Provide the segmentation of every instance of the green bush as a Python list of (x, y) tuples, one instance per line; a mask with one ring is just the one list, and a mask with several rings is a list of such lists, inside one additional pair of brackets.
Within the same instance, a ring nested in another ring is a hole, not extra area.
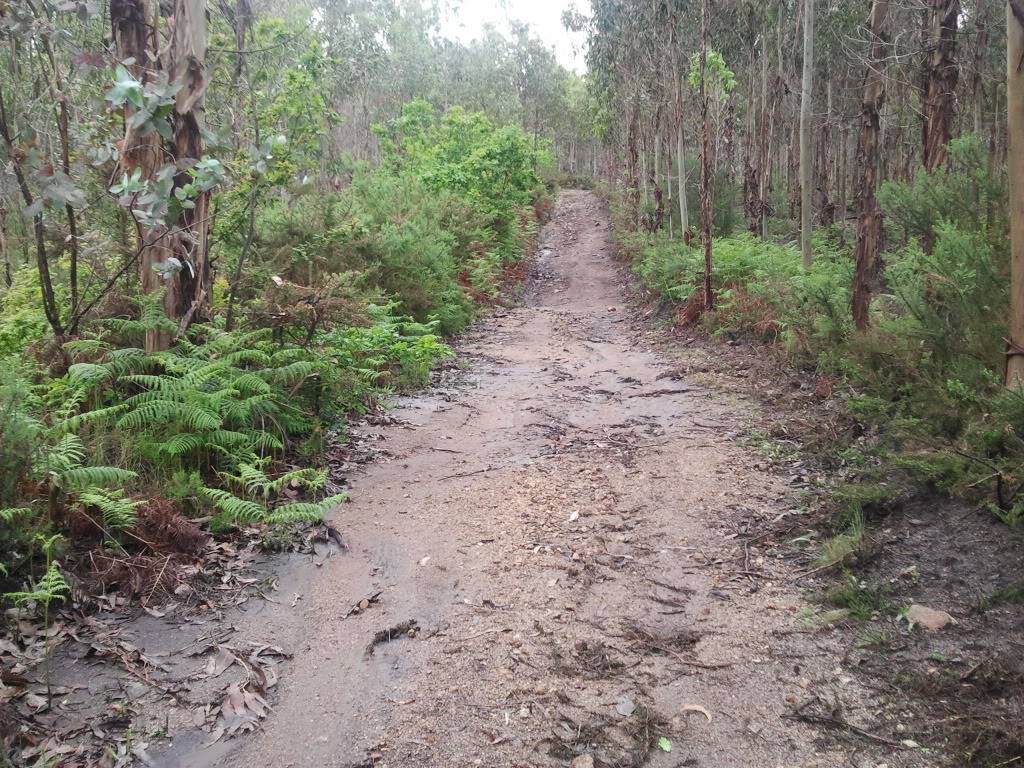
[[(1024, 486), (1024, 395), (1002, 386), (1008, 296), (1007, 207), (1005, 179), (991, 174), (985, 149), (974, 136), (951, 141), (949, 166), (932, 173), (920, 172), (912, 183), (886, 182), (881, 193), (891, 247), (882, 256), (883, 269), (871, 308), (871, 327), (865, 332), (854, 331), (850, 309), (853, 255), (839, 228), (822, 229), (815, 237), (813, 267), (803, 271), (797, 247), (766, 242), (746, 234), (715, 239), (713, 249), (717, 311), (702, 316), (711, 331), (752, 336), (781, 344), (796, 364), (844, 381), (855, 394), (849, 401), (852, 414), (879, 429), (883, 445), (893, 452), (890, 461), (947, 491), (992, 487), (992, 478), (999, 477), (1003, 512), (1014, 503), (1015, 490)], [(703, 275), (703, 253), (663, 234), (629, 232), (619, 214), (617, 237), (646, 286), (672, 300), (686, 300), (697, 292)]]

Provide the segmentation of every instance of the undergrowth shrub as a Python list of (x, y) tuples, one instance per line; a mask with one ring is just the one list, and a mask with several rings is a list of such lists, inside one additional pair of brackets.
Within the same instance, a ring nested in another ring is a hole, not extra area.
[[(351, 415), (368, 409), (385, 394), (426, 385), (433, 367), (451, 352), (441, 339), (466, 327), (481, 306), (493, 302), (537, 237), (540, 219), (551, 206), (551, 153), (518, 127), (495, 125), (483, 115), (455, 108), (441, 114), (424, 102), (414, 102), (393, 122), (378, 129), (385, 161), (378, 167), (347, 169), (325, 183), (313, 184), (307, 159), (318, 147), (319, 131), (276, 136), (267, 125), (268, 146), (242, 152), (237, 164), (238, 183), (218, 193), (211, 233), (215, 270), (209, 313), (183, 333), (160, 312), (158, 294), (139, 297), (131, 284), (104, 297), (69, 340), (51, 341), (38, 299), (39, 286), (33, 269), (18, 270), (14, 286), (0, 290), (0, 356), (12, 354), (11, 363), (0, 362), (0, 561), (18, 568), (34, 558), (36, 536), (62, 531), (70, 546), (137, 547), (140, 539), (132, 530), (178, 514), (203, 520), (216, 532), (240, 525), (285, 523), (319, 518), (338, 498), (324, 498), (323, 446)], [(166, 351), (144, 352), (145, 333), (157, 328), (176, 338)], [(95, 277), (83, 263), (80, 273), (85, 283)], [(58, 272), (66, 267), (59, 256), (51, 267)], [(56, 301), (64, 312), (68, 298), (60, 294)], [(32, 363), (34, 353), (52, 372)]]
[[(686, 321), (699, 316), (711, 332), (743, 335), (778, 344), (795, 364), (844, 382), (851, 415), (875, 428), (885, 461), (880, 472), (899, 468), (939, 490), (957, 493), (995, 491), (995, 504), (1002, 517), (1012, 517), (1016, 506), (1024, 507), (1024, 428), (1024, 393), (1008, 390), (1002, 385), (1009, 299), (1006, 178), (991, 174), (984, 145), (974, 136), (965, 136), (950, 143), (950, 163), (933, 173), (920, 172), (912, 182), (885, 182), (879, 197), (886, 213), (888, 250), (882, 255), (882, 268), (871, 309), (871, 328), (856, 333), (849, 308), (853, 269), (852, 243), (845, 242), (839, 227), (820, 230), (815, 237), (813, 266), (803, 271), (797, 246), (765, 241), (747, 234), (716, 238), (713, 247), (716, 312), (680, 312)], [(690, 247), (662, 232), (651, 234), (630, 231), (620, 212), (615, 219), (620, 247), (645, 285), (671, 301), (699, 301), (704, 258), (697, 241)]]

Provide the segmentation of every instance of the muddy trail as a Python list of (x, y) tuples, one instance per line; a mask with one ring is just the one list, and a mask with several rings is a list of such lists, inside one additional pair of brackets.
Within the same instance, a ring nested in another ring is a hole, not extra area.
[(630, 309), (622, 275), (612, 257), (607, 214), (590, 192), (565, 191), (543, 236), (542, 249), (522, 307), (500, 311), (476, 326), (458, 347), (465, 368), (452, 386), (401, 402), (393, 423), (376, 429), (383, 455), (352, 478), (352, 501), (333, 513), (349, 549), (282, 574), (277, 602), (263, 602), (231, 620), (240, 636), (286, 648), (295, 656), (282, 667), (270, 714), (256, 734), (215, 742), (196, 728), (156, 759), (162, 766), (437, 766), (682, 766), (727, 767), (924, 765), (916, 755), (846, 732), (843, 740), (800, 719), (809, 712), (869, 727), (883, 712), (879, 698), (843, 671), (843, 646), (829, 632), (807, 632), (797, 572), (763, 534), (782, 517), (799, 514), (800, 498), (783, 478), (754, 468), (758, 460), (737, 444), (746, 411), (734, 401), (678, 378), (670, 361), (655, 351), (650, 329)]

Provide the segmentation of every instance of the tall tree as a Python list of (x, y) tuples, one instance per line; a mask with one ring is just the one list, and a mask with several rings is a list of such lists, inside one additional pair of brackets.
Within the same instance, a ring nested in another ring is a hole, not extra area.
[[(156, 215), (135, 218), (138, 243), (140, 279), (144, 294), (162, 292), (163, 309), (180, 334), (209, 302), (210, 268), (208, 258), (209, 190), (195, 183), (195, 170), (202, 157), (202, 111), (207, 82), (205, 64), (207, 29), (205, 0), (175, 0), (169, 44), (160, 44), (160, 6), (152, 0), (113, 0), (111, 7), (111, 19), (118, 57), (129, 64), (130, 75), (151, 90), (140, 98), (157, 99), (177, 89), (173, 99), (173, 131), (167, 148), (154, 124), (149, 103), (137, 120), (138, 104), (124, 103), (125, 129), (120, 162), (125, 174), (151, 189), (172, 176), (173, 198), (183, 202), (177, 219)], [(149, 329), (145, 342), (148, 351), (167, 349), (175, 335), (168, 327)], [(173, 88), (162, 85), (169, 75)], [(134, 193), (132, 203), (146, 195)]]
[(805, 269), (810, 268), (812, 261), (812, 229), (813, 225), (812, 208), (813, 175), (812, 118), (814, 51), (814, 25), (815, 9), (814, 0), (805, 0), (804, 13), (803, 60), (800, 123), (799, 131), (800, 157), (801, 215), (801, 244), (802, 262)]
[(712, 215), (713, 183), (711, 153), (711, 127), (710, 100), (708, 84), (708, 30), (710, 11), (709, 4), (711, 0), (703, 0), (701, 14), (701, 37), (699, 61), (700, 70), (699, 85), (703, 126), (700, 183), (701, 224), (704, 255), (703, 304), (705, 310), (714, 309), (714, 298), (712, 276)]
[[(193, 183), (190, 172), (203, 157), (203, 142), (202, 137), (204, 98), (208, 83), (206, 68), (207, 32), (206, 0), (175, 0), (174, 21), (171, 45), (169, 49), (171, 80), (179, 89), (175, 97), (174, 156), (181, 171), (175, 178), (175, 188), (182, 189)], [(182, 333), (196, 315), (202, 317), (209, 306), (211, 289), (208, 236), (209, 228), (209, 190), (200, 187), (183, 210), (171, 239), (172, 256), (183, 266), (169, 282), (166, 304), (169, 316), (178, 323), (178, 333)]]
[(887, 0), (873, 0), (868, 26), (870, 47), (861, 108), (859, 141), (857, 155), (858, 177), (857, 187), (858, 201), (858, 218), (855, 256), (856, 264), (852, 297), (852, 312), (856, 328), (863, 330), (869, 325), (869, 311), (872, 282), (875, 276), (882, 237), (882, 214), (876, 195), (878, 185), (880, 134), (880, 113), (885, 97), (885, 85), (886, 43), (884, 35), (884, 26), (889, 4)]
[(923, 164), (926, 170), (931, 171), (944, 164), (947, 156), (946, 146), (951, 137), (956, 86), (959, 78), (959, 69), (956, 56), (958, 21), (961, 9), (960, 0), (927, 0), (925, 20), (926, 50), (924, 97), (922, 105), (924, 118), (922, 130)]
[(1024, 56), (1024, 7), (1019, 0), (1009, 0), (1007, 7), (1007, 105), (1009, 200), (1010, 239), (1011, 243), (1011, 301), (1009, 329), (1009, 347), (1007, 351), (1006, 384), (1015, 388), (1024, 386), (1024, 72), (1021, 67)]

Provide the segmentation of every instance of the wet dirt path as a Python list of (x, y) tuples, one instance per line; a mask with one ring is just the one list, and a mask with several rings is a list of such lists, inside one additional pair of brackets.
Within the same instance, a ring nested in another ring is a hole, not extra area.
[[(656, 766), (844, 766), (854, 750), (827, 746), (809, 726), (781, 718), (811, 692), (826, 699), (840, 691), (845, 702), (865, 700), (837, 670), (839, 651), (824, 637), (801, 632), (800, 598), (787, 566), (754, 535), (799, 502), (779, 478), (751, 469), (757, 460), (728, 437), (741, 427), (742, 413), (722, 398), (674, 376), (672, 365), (647, 344), (643, 325), (629, 310), (621, 276), (612, 260), (607, 216), (593, 194), (565, 191), (544, 236), (538, 271), (523, 307), (501, 312), (480, 324), (459, 348), (469, 367), (463, 387), (454, 397), (435, 393), (406, 401), (381, 442), (392, 458), (373, 463), (354, 479), (351, 501), (333, 515), (351, 548), (281, 585), (282, 601), (236, 623), (241, 631), (289, 648), (296, 656), (283, 670), (272, 713), (260, 733), (205, 749), (184, 739), (162, 765), (444, 767), (495, 766)], [(366, 650), (375, 632), (412, 619), (419, 631)], [(379, 592), (379, 599), (357, 615), (345, 616), (352, 604)], [(870, 715), (855, 704), (845, 712), (852, 719)], [(656, 747), (663, 735), (673, 751)]]

